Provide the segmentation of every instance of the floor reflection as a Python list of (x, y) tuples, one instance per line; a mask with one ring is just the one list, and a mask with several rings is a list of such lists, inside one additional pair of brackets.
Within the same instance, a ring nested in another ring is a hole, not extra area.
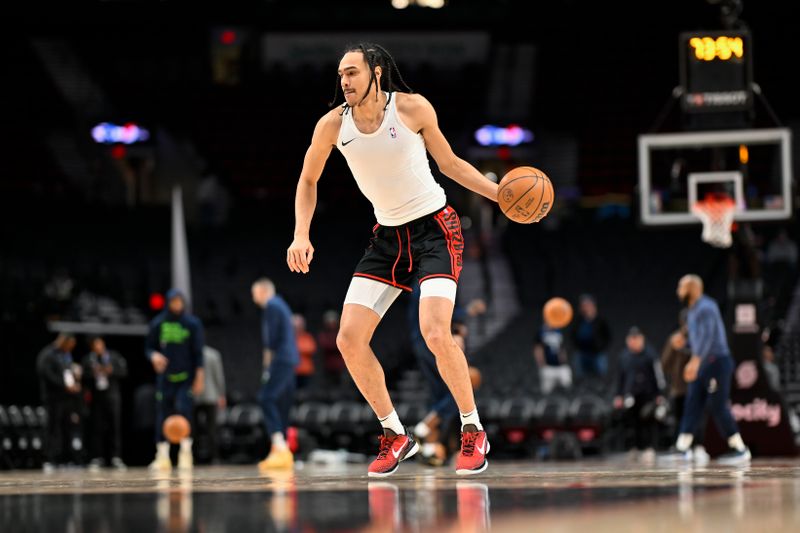
[[(94, 531), (119, 533), (149, 531), (161, 533), (275, 531), (289, 532), (348, 531), (363, 533), (386, 533), (398, 531), (440, 531), (450, 533), (477, 533), (491, 530), (493, 518), (546, 509), (576, 507), (593, 508), (616, 502), (631, 502), (636, 500), (677, 494), (677, 488), (645, 487), (602, 489), (491, 489), (481, 482), (457, 481), (454, 489), (403, 489), (391, 482), (368, 482), (366, 490), (309, 491), (298, 492), (289, 480), (263, 492), (194, 492), (173, 483), (156, 493), (76, 494), (40, 494), (4, 497), (0, 531), (20, 531), (20, 523), (35, 531)], [(682, 497), (677, 505), (684, 505)]]
[(415, 532), (476, 533), (487, 531), (578, 531), (594, 533), (619, 530), (621, 523), (626, 531), (683, 531), (738, 530), (742, 524), (772, 531), (800, 530), (800, 464), (744, 469), (623, 470), (599, 466), (579, 468), (501, 469), (491, 476), (464, 479), (439, 471), (420, 470), (374, 482), (356, 470), (343, 472), (319, 470), (258, 474), (251, 469), (197, 470), (191, 475), (168, 474), (157, 478), (141, 472), (90, 477), (72, 473), (48, 478), (27, 473), (0, 474), (0, 531), (123, 533), (128, 532), (180, 533), (245, 532), (252, 531), (306, 533), (329, 531), (361, 533)]
[(407, 530), (429, 530), (434, 527), (438, 531), (453, 533), (477, 533), (490, 530), (490, 509), (489, 488), (485, 483), (464, 481), (457, 481), (455, 492), (455, 515), (452, 514), (452, 494), (448, 491), (433, 490), (401, 491), (395, 483), (380, 481), (368, 483), (369, 523), (359, 531), (363, 533), (384, 533)]

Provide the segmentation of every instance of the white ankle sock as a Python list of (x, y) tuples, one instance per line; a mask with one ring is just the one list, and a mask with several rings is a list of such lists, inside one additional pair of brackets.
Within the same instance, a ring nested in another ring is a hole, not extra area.
[(379, 418), (380, 424), (384, 429), (388, 429), (398, 435), (405, 435), (405, 429), (400, 421), (395, 409), (389, 415), (383, 418)]
[(271, 445), (273, 450), (280, 451), (287, 449), (287, 444), (283, 435), (281, 432), (276, 432), (271, 435)]
[(191, 438), (185, 438), (180, 441), (180, 451), (183, 452), (187, 452), (187, 450), (190, 454), (192, 450), (193, 439)]
[(476, 426), (479, 431), (483, 431), (483, 427), (480, 421), (478, 413), (477, 408), (468, 413), (460, 413), (461, 421), (461, 426), (462, 432), (465, 425), (472, 424)]
[(746, 447), (740, 434), (736, 433), (728, 438), (728, 446), (740, 452), (745, 452)]
[(157, 443), (157, 457), (169, 457), (170, 443), (168, 442), (161, 442)]

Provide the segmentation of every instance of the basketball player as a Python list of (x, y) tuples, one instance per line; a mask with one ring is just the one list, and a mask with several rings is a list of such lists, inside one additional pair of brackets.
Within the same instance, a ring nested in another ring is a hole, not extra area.
[(276, 293), (274, 282), (268, 278), (260, 278), (252, 284), (251, 291), (253, 301), (261, 310), (261, 328), (263, 352), (262, 380), (258, 395), (263, 412), (267, 433), (270, 437), (270, 451), (267, 457), (258, 464), (259, 470), (290, 469), (294, 467), (294, 458), (285, 438), (289, 423), (289, 413), (293, 402), (296, 389), (296, 376), (295, 369), (300, 360), (293, 323), (292, 310), (282, 296)]
[(433, 178), (426, 151), (430, 153), (442, 173), (468, 189), (496, 202), (497, 185), (455, 154), (438, 126), (436, 113), (430, 101), (408, 88), (390, 54), (380, 45), (363, 43), (347, 48), (339, 63), (338, 79), (345, 101), (318, 120), (306, 155), (296, 191), (294, 239), (287, 251), (287, 264), (292, 271), (308, 273), (314, 250), (310, 240), (310, 224), (316, 205), (317, 183), (334, 146), (343, 154), (363, 195), (372, 203), (377, 221), (367, 250), (357, 266), (345, 298), (337, 342), (351, 376), (377, 416), (384, 430), (377, 459), (369, 466), (368, 474), (376, 478), (394, 473), (400, 462), (417, 453), (419, 447), (399, 418), (389, 396), (382, 367), (370, 347), (371, 337), (383, 316), (402, 290), (411, 291), (411, 279), (420, 278), (420, 325), (424, 339), (436, 358), (438, 369), (455, 400), (461, 415), (462, 447), (456, 462), (456, 473), (464, 475), (482, 472), (488, 466), (485, 457), (490, 448), (476, 408), (466, 357), (453, 340), (451, 322), (462, 263), (463, 241), (459, 217), (448, 203), (444, 190)]
[[(193, 420), (194, 398), (203, 392), (205, 378), (203, 364), (204, 328), (201, 320), (187, 310), (185, 297), (180, 290), (173, 288), (166, 293), (167, 308), (151, 320), (145, 343), (145, 354), (152, 365), (156, 374), (156, 455), (149, 468), (155, 471), (169, 471), (172, 467), (169, 451), (170, 445), (163, 433), (163, 422), (167, 416), (176, 413), (183, 415), (191, 424)], [(190, 436), (180, 440), (180, 450), (178, 454), (178, 469), (183, 470), (192, 470), (194, 462), (192, 450), (193, 440)]]
[(690, 459), (690, 449), (697, 423), (702, 420), (706, 403), (722, 437), (726, 439), (731, 451), (719, 457), (717, 461), (727, 464), (749, 463), (751, 453), (743, 441), (729, 406), (730, 387), (734, 364), (728, 345), (724, 325), (717, 302), (705, 294), (702, 279), (694, 274), (687, 274), (680, 279), (677, 290), (678, 297), (689, 309), (687, 316), (688, 342), (692, 355), (684, 370), (684, 376), (688, 384), (688, 389), (678, 437), (675, 445), (676, 453)]

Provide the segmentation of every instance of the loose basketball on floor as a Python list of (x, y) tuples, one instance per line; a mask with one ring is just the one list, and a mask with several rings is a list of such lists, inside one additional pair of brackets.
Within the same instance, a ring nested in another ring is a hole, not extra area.
[(174, 444), (178, 443), (183, 439), (189, 437), (191, 430), (190, 424), (184, 416), (175, 414), (168, 417), (164, 420), (163, 427), (163, 433), (165, 438), (170, 442)]
[(515, 222), (526, 224), (538, 222), (550, 212), (554, 201), (554, 188), (548, 176), (542, 170), (528, 166), (521, 166), (512, 169), (504, 175), (498, 184), (498, 203), (501, 210), (509, 219)]
[(543, 307), (543, 318), (546, 324), (552, 328), (562, 328), (567, 326), (571, 321), (573, 317), (573, 310), (571, 305), (566, 299), (559, 297), (553, 297), (547, 301)]

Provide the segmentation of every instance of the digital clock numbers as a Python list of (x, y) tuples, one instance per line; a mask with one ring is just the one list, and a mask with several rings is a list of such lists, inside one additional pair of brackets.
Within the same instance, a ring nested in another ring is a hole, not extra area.
[(724, 61), (743, 58), (745, 52), (744, 47), (744, 39), (740, 36), (721, 35), (716, 37), (708, 36), (696, 36), (689, 38), (688, 45), (693, 53), (695, 58), (702, 61), (713, 61), (716, 59)]

